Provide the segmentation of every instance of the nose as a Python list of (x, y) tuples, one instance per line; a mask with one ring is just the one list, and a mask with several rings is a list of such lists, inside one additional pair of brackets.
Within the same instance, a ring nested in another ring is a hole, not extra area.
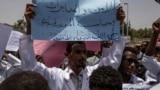
[(84, 60), (85, 58), (86, 60), (87, 56), (85, 52), (81, 52), (81, 56)]
[(82, 57), (86, 58), (87, 57), (86, 53), (82, 53)]
[(133, 62), (129, 65), (133, 68), (135, 67), (135, 63)]

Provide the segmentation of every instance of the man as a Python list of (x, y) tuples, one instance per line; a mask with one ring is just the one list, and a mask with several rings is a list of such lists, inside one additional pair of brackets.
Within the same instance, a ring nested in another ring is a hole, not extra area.
[(144, 54), (149, 43), (149, 41), (143, 41), (141, 44), (140, 49), (143, 54)]
[(89, 80), (89, 84), (90, 90), (122, 90), (122, 78), (120, 73), (115, 69), (110, 66), (101, 66), (103, 67), (98, 67), (97, 69), (93, 71), (91, 75)]
[(151, 37), (150, 42), (145, 52), (145, 54), (142, 60), (143, 65), (152, 73), (155, 75), (156, 75), (158, 82), (160, 81), (160, 63), (156, 62), (158, 61), (154, 59), (157, 59), (154, 57), (154, 53), (156, 45), (157, 39), (159, 35), (160, 31), (160, 18), (158, 19), (152, 24), (153, 32)]
[[(72, 42), (68, 42), (66, 50), (66, 54), (69, 61), (69, 65), (67, 66), (65, 70), (63, 70), (59, 68), (53, 67), (54, 68), (49, 68), (42, 64), (37, 62), (34, 54), (32, 42), (28, 36), (24, 36), (24, 37), (20, 39), (20, 54), (22, 61), (22, 68), (25, 70), (32, 70), (37, 72), (44, 76), (48, 81), (51, 90), (89, 90), (89, 77), (94, 69), (96, 69), (98, 66), (114, 64), (117, 64), (122, 55), (121, 56), (125, 43), (125, 39), (121, 37), (119, 41), (114, 41), (112, 46), (110, 50), (111, 50), (110, 54), (102, 59), (99, 64), (92, 66), (87, 66), (86, 68), (86, 48), (85, 43), (80, 41)], [(28, 4), (26, 10), (25, 14), (28, 25), (27, 30), (29, 31), (26, 33), (30, 34), (30, 29), (31, 31), (30, 24), (30, 18), (34, 17), (33, 16), (33, 12), (31, 7), (35, 5), (31, 4)], [(124, 13), (122, 10), (122, 8), (120, 8), (120, 16), (122, 16), (123, 17), (118, 20), (124, 19)], [(107, 62), (110, 60), (109, 59), (114, 60), (111, 62)]]
[(0, 83), (8, 77), (16, 72), (20, 71), (21, 69), (21, 63), (20, 59), (10, 53), (7, 53), (5, 51), (3, 56), (6, 57), (2, 59), (0, 63), (1, 63), (0, 68)]
[(137, 84), (141, 84), (144, 83), (144, 79), (143, 81), (142, 79), (135, 76), (134, 74), (137, 62), (138, 62), (137, 57), (137, 53), (135, 49), (131, 47), (125, 47), (123, 52), (122, 59), (120, 66), (118, 69), (119, 73), (120, 72), (122, 76), (123, 83)]
[[(119, 41), (114, 41), (114, 43), (112, 47), (111, 48), (112, 52), (106, 57), (103, 58), (98, 65), (90, 66), (91, 67), (86, 67), (86, 50), (85, 43), (83, 42), (70, 42), (68, 43), (67, 56), (69, 60), (69, 64), (64, 71), (63, 69), (52, 67), (54, 68), (48, 68), (44, 65), (42, 63), (38, 63), (36, 60), (33, 49), (32, 44), (33, 44), (29, 38), (25, 37), (21, 39), (20, 46), (20, 54), (22, 61), (22, 68), (25, 70), (32, 70), (40, 73), (49, 81), (49, 85), (52, 90), (89, 90), (89, 85), (88, 83), (89, 77), (93, 70), (97, 68), (99, 66), (105, 65), (109, 65), (111, 64), (116, 66), (118, 61), (120, 57), (121, 59), (121, 55), (125, 44), (123, 39), (122, 39)], [(113, 62), (108, 62), (109, 60), (110, 58), (112, 61)]]
[(143, 79), (144, 80), (146, 80), (145, 73), (146, 73), (146, 69), (142, 63), (142, 60), (138, 60), (135, 71), (136, 76), (137, 76)]

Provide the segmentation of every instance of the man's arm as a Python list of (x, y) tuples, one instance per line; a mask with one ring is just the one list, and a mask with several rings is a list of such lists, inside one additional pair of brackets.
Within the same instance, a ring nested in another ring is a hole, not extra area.
[[(106, 56), (101, 57), (100, 64), (99, 63), (100, 66), (105, 65), (105, 66), (109, 65), (116, 69), (118, 69), (119, 65), (120, 67), (122, 55), (125, 45), (126, 41), (126, 38), (125, 37), (121, 37), (120, 40), (116, 41), (113, 41), (113, 45), (111, 46), (109, 50), (110, 50), (109, 54)], [(107, 53), (105, 51), (105, 48), (102, 49), (104, 49), (102, 53)], [(106, 54), (102, 54), (104, 55)]]
[(26, 7), (24, 14), (26, 21), (27, 24), (26, 29), (27, 29), (26, 34), (29, 35), (31, 34), (31, 18), (32, 20), (35, 15), (36, 15), (34, 11), (33, 12), (33, 7), (37, 7), (36, 6), (35, 4), (27, 4)]
[[(102, 56), (99, 64), (100, 66), (103, 65), (109, 65), (116, 69), (120, 66), (122, 54), (125, 46), (126, 41), (126, 37), (121, 36), (119, 41), (113, 41), (113, 46), (112, 44), (110, 48), (110, 45), (108, 48), (108, 45), (102, 45), (104, 46), (102, 52)], [(117, 20), (119, 20), (121, 25), (123, 24), (125, 17), (125, 13), (122, 7), (123, 6), (119, 6), (117, 12)]]
[(122, 7), (123, 6), (119, 6), (117, 12), (117, 20), (119, 20), (121, 25), (123, 24), (125, 17), (125, 13)]
[(160, 30), (160, 18), (158, 19), (152, 24), (153, 32), (151, 37), (150, 42), (146, 49), (145, 54), (142, 60), (143, 65), (151, 72), (156, 75), (160, 72), (160, 63), (159, 65), (155, 59), (154, 61), (154, 55), (153, 57), (155, 49), (158, 36), (159, 36)]
[(146, 47), (145, 55), (149, 56), (153, 56), (154, 54), (154, 53), (156, 46), (157, 39), (159, 35), (160, 31), (160, 18), (154, 22), (152, 26), (153, 30), (152, 36), (151, 37), (150, 42), (147, 48)]
[(20, 42), (19, 46), (20, 44), (19, 51), (20, 56), (22, 63), (22, 69), (32, 70), (36, 64), (37, 63), (33, 49), (33, 42), (30, 38), (30, 36), (22, 36), (24, 37), (20, 38)]
[(22, 61), (22, 69), (25, 69), (30, 70), (35, 66), (36, 62), (35, 53), (34, 55), (33, 46), (33, 42), (30, 37), (31, 31), (31, 19), (35, 16), (35, 12), (33, 11), (33, 7), (37, 6), (34, 4), (26, 4), (26, 8), (24, 14), (26, 21), (27, 25), (26, 26), (27, 31), (26, 29), (26, 35), (25, 35), (20, 38), (19, 51), (20, 57)]

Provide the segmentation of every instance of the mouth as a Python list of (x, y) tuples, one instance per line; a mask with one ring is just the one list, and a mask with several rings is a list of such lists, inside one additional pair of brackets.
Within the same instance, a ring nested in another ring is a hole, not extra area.
[(86, 60), (82, 59), (84, 60), (79, 60), (79, 62), (85, 64), (86, 62)]
[(128, 73), (132, 73), (134, 71), (132, 69), (128, 69), (127, 71)]

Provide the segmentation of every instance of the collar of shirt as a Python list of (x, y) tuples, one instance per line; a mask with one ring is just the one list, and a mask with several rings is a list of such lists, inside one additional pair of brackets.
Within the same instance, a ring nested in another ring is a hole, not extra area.
[(129, 82), (129, 83), (134, 84), (140, 84), (144, 83), (144, 80), (138, 77), (133, 74), (132, 73), (130, 81)]
[[(69, 72), (69, 75), (75, 75), (76, 77), (76, 75), (72, 69), (71, 70), (70, 66), (67, 66), (65, 70), (68, 74)], [(83, 76), (83, 74), (85, 71), (83, 68), (80, 73), (79, 72), (78, 76)]]
[(77, 75), (74, 73), (72, 69), (68, 66), (65, 70), (69, 75), (70, 79), (71, 79), (75, 89), (78, 90), (82, 90), (82, 86), (83, 76), (84, 70), (82, 69), (80, 73)]

